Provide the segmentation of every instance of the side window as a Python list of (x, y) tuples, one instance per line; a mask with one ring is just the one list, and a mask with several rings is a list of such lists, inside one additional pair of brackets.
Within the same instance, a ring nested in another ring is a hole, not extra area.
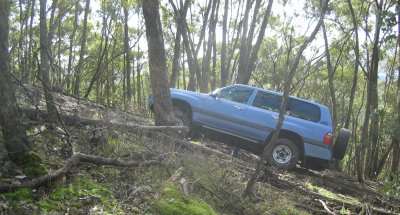
[(288, 105), (287, 110), (290, 114), (288, 115), (293, 116), (302, 119), (314, 122), (319, 122), (321, 113), (320, 108), (317, 106), (300, 100), (294, 99), (290, 99)]
[(282, 97), (277, 95), (272, 94), (265, 92), (259, 91), (257, 94), (253, 103), (253, 106), (256, 107), (271, 111), (278, 112), (279, 112), (280, 107), (282, 99)]
[(254, 90), (249, 88), (237, 86), (233, 86), (233, 87), (226, 88), (221, 90), (218, 96), (218, 98), (225, 99), (231, 101), (237, 102), (239, 103), (246, 104), (252, 94)]

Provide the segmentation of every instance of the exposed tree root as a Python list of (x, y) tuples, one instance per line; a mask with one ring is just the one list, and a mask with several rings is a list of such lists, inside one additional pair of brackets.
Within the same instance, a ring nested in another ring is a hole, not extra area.
[(62, 168), (50, 173), (27, 182), (17, 185), (13, 184), (7, 185), (0, 185), (0, 193), (11, 192), (21, 188), (36, 188), (41, 186), (50, 184), (51, 182), (59, 179), (67, 174), (75, 168), (78, 164), (83, 163), (89, 163), (97, 165), (107, 165), (121, 167), (139, 167), (144, 166), (158, 165), (165, 166), (160, 162), (155, 160), (151, 160), (142, 162), (130, 162), (121, 160), (114, 158), (107, 158), (90, 155), (78, 153), (69, 158)]

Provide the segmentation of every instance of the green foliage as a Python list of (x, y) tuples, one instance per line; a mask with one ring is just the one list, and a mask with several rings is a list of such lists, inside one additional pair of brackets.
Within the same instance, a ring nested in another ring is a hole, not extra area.
[(216, 214), (215, 212), (209, 205), (194, 197), (187, 197), (175, 187), (172, 185), (167, 185), (164, 189), (162, 193), (162, 197), (155, 202), (156, 210), (158, 214), (169, 215), (179, 215), (183, 214), (202, 215), (207, 215)]
[(63, 211), (67, 208), (84, 208), (90, 206), (94, 206), (102, 208), (103, 212), (107, 214), (112, 214), (120, 211), (117, 201), (113, 199), (111, 191), (104, 187), (98, 184), (94, 181), (88, 178), (80, 178), (73, 181), (70, 185), (56, 188), (48, 197), (48, 201), (41, 201), (39, 204), (42, 210), (46, 212), (57, 212)]
[(26, 203), (32, 203), (33, 201), (33, 197), (32, 192), (31, 190), (27, 188), (24, 188), (17, 191), (9, 193), (1, 194), (0, 197), (1, 200), (6, 201), (4, 200), (11, 201), (22, 201)]
[(0, 202), (4, 202), (3, 201), (7, 202), (9, 206), (11, 211), (12, 211), (16, 214), (27, 214), (23, 207), (24, 205), (31, 204), (35, 201), (34, 200), (33, 194), (31, 190), (27, 188), (23, 188), (14, 192), (2, 194), (0, 194)]

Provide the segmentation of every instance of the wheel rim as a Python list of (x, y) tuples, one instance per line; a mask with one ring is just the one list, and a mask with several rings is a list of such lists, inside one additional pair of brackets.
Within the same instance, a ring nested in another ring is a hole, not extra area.
[(182, 117), (178, 116), (176, 117), (177, 125), (178, 126), (185, 126), (184, 119)]
[(280, 164), (285, 164), (289, 162), (291, 160), (292, 156), (292, 151), (288, 146), (284, 145), (279, 145), (275, 147), (272, 154), (274, 161)]

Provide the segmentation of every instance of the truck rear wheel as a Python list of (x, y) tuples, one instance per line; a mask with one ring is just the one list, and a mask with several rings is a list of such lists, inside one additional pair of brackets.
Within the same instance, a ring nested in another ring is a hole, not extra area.
[(335, 142), (335, 144), (333, 147), (333, 157), (336, 159), (341, 160), (344, 158), (349, 140), (351, 136), (351, 132), (347, 129), (343, 128), (341, 128), (339, 132), (339, 134)]
[(298, 148), (294, 142), (288, 139), (283, 138), (279, 138), (274, 145), (270, 146), (265, 146), (269, 148), (268, 150), (267, 161), (270, 165), (271, 165), (275, 166), (280, 169), (289, 170), (293, 169), (296, 165), (299, 159), (299, 152)]

